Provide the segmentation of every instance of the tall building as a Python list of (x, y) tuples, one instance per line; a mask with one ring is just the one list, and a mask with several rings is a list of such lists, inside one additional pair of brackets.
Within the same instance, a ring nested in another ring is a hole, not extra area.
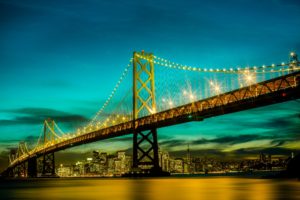
[(115, 157), (111, 155), (108, 155), (107, 158), (107, 171), (108, 175), (113, 175), (115, 170)]
[(57, 173), (58, 176), (63, 177), (68, 177), (73, 175), (72, 172), (72, 168), (69, 166), (64, 166), (62, 163), (57, 169), (56, 173)]
[(129, 171), (130, 167), (129, 168), (128, 164), (129, 166), (128, 159), (125, 158), (127, 157), (125, 151), (118, 151), (117, 153), (117, 157), (115, 159), (115, 171), (116, 173), (123, 174)]
[(191, 155), (190, 151), (189, 144), (188, 145), (187, 152), (185, 165), (184, 166), (184, 172), (187, 173), (191, 173)]
[(259, 161), (262, 163), (266, 162), (267, 158), (266, 160), (266, 155), (264, 153), (260, 153), (259, 157)]
[(85, 171), (84, 170), (84, 163), (79, 161), (78, 160), (74, 166), (73, 164), (73, 176), (80, 176), (84, 175)]
[(121, 160), (125, 160), (126, 156), (126, 155), (125, 151), (118, 151), (117, 154), (117, 158)]
[(159, 164), (163, 171), (168, 171), (169, 173), (170, 169), (170, 162), (169, 164), (170, 160), (169, 153), (167, 152), (159, 151)]
[(184, 173), (184, 163), (182, 158), (176, 158), (174, 161), (174, 172), (177, 173)]
[(107, 162), (107, 153), (105, 152), (101, 152), (99, 156), (100, 160), (101, 165), (102, 164), (106, 164)]
[(117, 158), (117, 159), (114, 160), (114, 173), (117, 174), (122, 174), (122, 170), (123, 172), (122, 167), (122, 161), (121, 160)]

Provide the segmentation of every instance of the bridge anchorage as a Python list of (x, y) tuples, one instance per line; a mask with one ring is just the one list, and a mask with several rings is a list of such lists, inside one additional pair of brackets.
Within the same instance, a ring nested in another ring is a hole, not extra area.
[[(55, 152), (76, 146), (101, 140), (132, 134), (133, 138), (133, 162), (132, 171), (123, 176), (164, 176), (169, 174), (163, 171), (159, 164), (157, 129), (160, 128), (193, 121), (201, 121), (207, 118), (288, 101), (300, 98), (300, 63), (296, 54), (291, 52), (289, 61), (286, 63), (241, 68), (207, 69), (178, 64), (142, 51), (134, 53), (131, 61), (133, 65), (132, 90), (132, 105), (130, 100), (129, 110), (117, 110), (117, 114), (113, 113), (106, 118), (96, 119), (110, 101), (120, 83), (121, 78), (110, 96), (90, 124), (80, 128), (75, 133), (64, 134), (51, 118), (44, 121), (43, 128), (36, 146), (29, 151), (25, 142), (20, 142), (18, 148), (10, 152), (9, 159), (9, 165), (2, 175), (12, 177), (55, 177)], [(186, 87), (175, 94), (183, 97), (174, 103), (177, 97), (168, 101), (164, 98), (165, 92), (160, 96), (161, 85), (156, 83), (161, 80), (157, 76), (161, 75), (156, 71), (156, 78), (155, 82), (154, 64), (157, 70), (164, 69), (198, 73), (196, 78), (202, 77), (201, 84), (205, 86), (187, 94)], [(222, 88), (220, 84), (207, 79), (208, 74), (221, 75), (223, 80), (225, 76), (234, 75), (234, 84)], [(131, 65), (129, 64), (121, 77), (123, 79)], [(202, 91), (210, 93), (202, 95)]]

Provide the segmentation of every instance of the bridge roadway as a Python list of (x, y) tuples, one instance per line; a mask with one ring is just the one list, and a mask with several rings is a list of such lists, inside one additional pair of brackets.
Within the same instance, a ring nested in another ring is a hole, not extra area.
[(89, 132), (54, 144), (50, 144), (43, 148), (39, 149), (33, 153), (22, 157), (13, 162), (7, 169), (13, 168), (33, 157), (38, 157), (44, 154), (58, 151), (76, 146), (110, 138), (121, 136), (133, 133), (133, 124), (135, 124), (135, 128), (141, 131), (148, 130), (151, 128), (158, 128), (194, 121), (200, 121), (206, 118), (245, 110), (273, 104), (300, 98), (300, 92), (299, 82), (300, 78), (300, 72), (298, 71), (290, 74), (258, 83), (232, 91), (201, 100), (174, 108), (157, 113), (138, 119), (134, 122), (130, 121), (113, 126)]

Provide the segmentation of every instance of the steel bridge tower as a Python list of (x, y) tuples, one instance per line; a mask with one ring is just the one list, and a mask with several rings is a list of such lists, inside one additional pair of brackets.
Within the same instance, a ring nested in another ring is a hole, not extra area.
[[(44, 153), (42, 163), (43, 163), (42, 170), (42, 176), (55, 176), (55, 161), (54, 152), (50, 153)], [(48, 145), (47, 144), (52, 142), (55, 138), (54, 132), (55, 134), (55, 130), (54, 128), (55, 124), (54, 120), (50, 119), (48, 119), (44, 121), (44, 145)]]
[(156, 113), (155, 88), (154, 65), (154, 57), (152, 53), (146, 53), (143, 51), (141, 52), (134, 52), (133, 57), (133, 125), (134, 129), (133, 134), (133, 166), (134, 170), (140, 169), (145, 170), (149, 170), (155, 172), (160, 171), (158, 156), (158, 152), (157, 131), (155, 127), (151, 128), (145, 132), (139, 130), (135, 120), (142, 117)]
[[(13, 173), (19, 177), (26, 177), (27, 175), (27, 167), (25, 162), (23, 162), (19, 164), (14, 170), (16, 171)], [(26, 148), (26, 143), (24, 141), (20, 141), (22, 142), (19, 142), (19, 144), (17, 152), (18, 157), (19, 157), (28, 153), (27, 146)]]

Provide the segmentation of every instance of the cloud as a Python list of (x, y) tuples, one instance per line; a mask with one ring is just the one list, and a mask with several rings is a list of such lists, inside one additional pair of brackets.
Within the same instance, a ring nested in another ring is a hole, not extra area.
[(46, 108), (21, 108), (19, 109), (3, 110), (2, 111), (4, 112), (20, 114), (37, 115), (46, 115), (46, 113), (50, 115), (58, 116), (66, 113), (64, 112), (52, 109)]
[[(249, 148), (245, 149), (243, 148), (239, 149), (229, 152), (223, 152), (222, 150), (216, 149), (194, 149), (190, 148), (190, 150), (192, 157), (204, 157), (206, 156), (214, 158), (224, 159), (228, 158), (233, 159), (244, 159), (248, 157), (259, 156), (261, 153), (273, 155), (282, 155), (289, 156), (293, 151), (295, 154), (300, 153), (300, 150), (292, 150), (287, 148), (277, 147), (272, 147), (270, 148)], [(180, 151), (175, 151), (169, 152), (171, 156), (176, 157), (185, 157), (187, 154), (187, 150), (178, 150)]]
[(247, 142), (255, 140), (263, 139), (267, 139), (266, 138), (259, 135), (254, 135), (255, 134), (251, 135), (246, 135), (230, 136), (218, 137), (214, 139), (209, 140), (199, 139), (201, 140), (196, 140), (192, 143), (195, 144), (199, 144), (214, 143), (225, 144), (223, 143), (230, 144), (235, 144)]
[(8, 159), (9, 151), (7, 150), (3, 151), (1, 151), (0, 154), (0, 174), (8, 165)]
[(272, 139), (272, 137), (270, 136), (264, 136), (253, 134), (251, 135), (245, 135), (229, 136), (225, 136), (217, 137), (212, 139), (208, 139), (202, 138), (193, 140), (177, 139), (170, 139), (160, 142), (160, 145), (170, 148), (171, 147), (176, 147), (181, 145), (185, 145), (189, 144), (194, 145), (208, 144), (211, 143), (222, 144), (226, 144), (230, 145), (248, 142), (250, 141), (254, 141), (266, 139)]
[(213, 138), (199, 138), (191, 139), (172, 137), (174, 138), (166, 138), (162, 139), (159, 143), (160, 146), (165, 149), (182, 149), (182, 147), (186, 147), (188, 144), (192, 147), (198, 148), (202, 145), (201, 149), (205, 149), (214, 148), (220, 150), (224, 150), (228, 147), (233, 147), (234, 145), (240, 148), (239, 146), (244, 145), (249, 143), (254, 144), (261, 144), (267, 141), (270, 148), (280, 148), (296, 140), (299, 138), (299, 134), (283, 134), (275, 132), (268, 132), (264, 134), (249, 134), (233, 135), (229, 135), (217, 136)]
[(271, 147), (269, 148), (255, 148), (239, 149), (232, 152), (232, 154), (241, 155), (260, 155), (258, 154), (263, 153), (273, 155), (287, 155), (291, 154), (292, 150), (287, 148), (277, 147)]
[(183, 145), (187, 145), (188, 143), (188, 141), (181, 139), (171, 139), (169, 140), (165, 140), (161, 142), (159, 142), (159, 144), (160, 146), (168, 148), (181, 146)]
[(38, 136), (30, 135), (24, 138), (20, 139), (2, 140), (0, 140), (0, 152), (3, 151), (11, 151), (9, 150), (18, 148), (19, 143), (21, 142), (25, 142), (28, 148), (28, 149), (32, 149), (36, 144), (39, 138)]
[(10, 113), (18, 115), (19, 116), (16, 116), (12, 119), (6, 120), (8, 119), (0, 120), (0, 126), (12, 125), (29, 124), (33, 125), (34, 124), (42, 124), (45, 119), (50, 118), (56, 121), (56, 122), (65, 123), (84, 123), (88, 121), (88, 120), (89, 119), (84, 116), (75, 114), (72, 114), (52, 109), (46, 108), (23, 108), (19, 109), (7, 110), (2, 110), (2, 112)]
[(132, 142), (133, 140), (133, 139), (132, 135), (128, 135), (121, 137), (117, 137), (109, 139), (107, 140), (110, 142)]

